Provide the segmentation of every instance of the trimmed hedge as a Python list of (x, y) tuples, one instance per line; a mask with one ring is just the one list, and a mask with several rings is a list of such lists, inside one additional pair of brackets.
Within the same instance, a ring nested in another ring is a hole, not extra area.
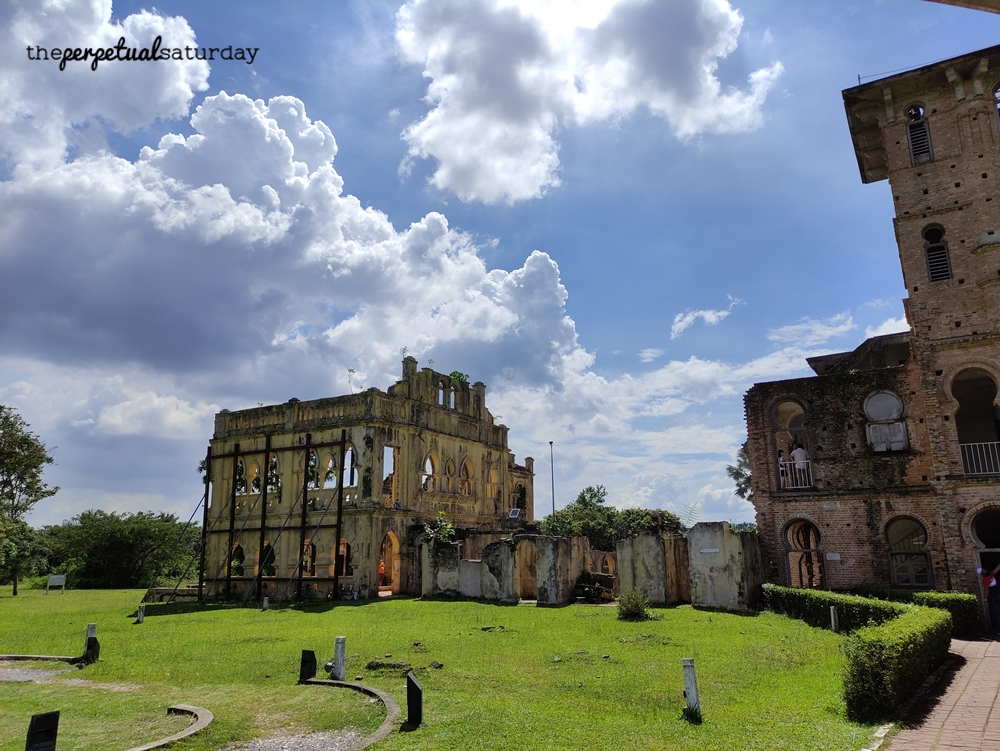
[(849, 590), (850, 594), (898, 602), (904, 602), (947, 610), (952, 615), (953, 625), (952, 637), (969, 638), (978, 636), (982, 629), (980, 602), (975, 595), (955, 592), (921, 591), (907, 590), (873, 586), (860, 586)]
[(850, 632), (872, 624), (878, 624), (901, 616), (908, 609), (905, 605), (889, 601), (836, 593), (823, 590), (804, 589), (784, 587), (767, 583), (763, 587), (765, 604), (768, 609), (803, 621), (815, 627), (830, 628), (830, 606), (836, 606), (840, 630)]
[(848, 660), (844, 681), (844, 694), (848, 717), (855, 721), (871, 722), (889, 715), (918, 689), (923, 681), (947, 656), (952, 632), (952, 617), (947, 610), (816, 590), (796, 589), (766, 583), (763, 588), (766, 606), (774, 612), (803, 620), (813, 626), (829, 628), (830, 622), (829, 606), (836, 605), (841, 631), (851, 632), (844, 647)]
[(859, 629), (848, 637), (845, 647), (848, 662), (844, 677), (844, 692), (848, 718), (859, 722), (871, 722), (884, 718), (916, 692), (926, 677), (947, 658), (952, 628), (950, 613), (939, 609), (905, 605), (908, 611), (896, 619), (877, 625)]

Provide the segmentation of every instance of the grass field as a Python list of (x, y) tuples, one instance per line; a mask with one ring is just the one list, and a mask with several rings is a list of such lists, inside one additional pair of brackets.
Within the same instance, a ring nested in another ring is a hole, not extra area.
[[(176, 730), (185, 722), (164, 717), (166, 705), (180, 701), (208, 707), (217, 717), (208, 732), (173, 747), (182, 751), (216, 748), (285, 727), (300, 731), (355, 726), (367, 734), (381, 723), (383, 708), (352, 692), (296, 685), (300, 650), (314, 649), (321, 664), (332, 656), (335, 636), (347, 636), (348, 675), (393, 693), (406, 710), (402, 670), (368, 671), (364, 665), (375, 657), (411, 662), (424, 688), (424, 725), (415, 732), (397, 733), (377, 746), (386, 749), (741, 749), (845, 751), (862, 747), (872, 729), (844, 720), (839, 673), (844, 665), (839, 636), (770, 613), (752, 617), (681, 608), (657, 610), (658, 620), (639, 623), (617, 622), (615, 608), (572, 606), (563, 608), (507, 607), (479, 603), (401, 600), (265, 611), (217, 606), (148, 606), (145, 624), (132, 624), (140, 592), (78, 591), (49, 595), (29, 589), (16, 598), (0, 594), (0, 653), (81, 654), (87, 622), (97, 622), (102, 654), (98, 664), (36, 684), (0, 684), (0, 751), (21, 750), (31, 713), (61, 709), (59, 749), (123, 749)], [(695, 657), (705, 722), (697, 727), (682, 720), (682, 657)], [(426, 668), (434, 659), (444, 664), (442, 669)]]

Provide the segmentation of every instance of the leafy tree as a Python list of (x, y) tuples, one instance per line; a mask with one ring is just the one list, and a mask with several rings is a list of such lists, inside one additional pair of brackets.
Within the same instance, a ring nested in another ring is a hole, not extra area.
[(91, 509), (62, 524), (45, 527), (42, 531), (51, 550), (48, 559), (50, 569), (67, 575), (67, 584), (80, 588), (145, 588), (155, 579), (169, 582), (178, 578), (188, 565), (200, 540), (200, 531), (194, 526), (185, 527), (174, 515), (154, 512), (118, 513)]
[(18, 580), (36, 573), (45, 567), (45, 548), (37, 532), (22, 520), (12, 521), (0, 519), (0, 582), (13, 584), (13, 596), (18, 595)]
[(680, 532), (679, 519), (672, 513), (658, 510), (628, 509), (620, 511), (614, 507), (606, 505), (607, 492), (603, 485), (585, 487), (573, 502), (543, 519), (540, 526), (543, 533), (550, 535), (575, 535), (588, 537), (592, 549), (614, 551), (618, 541), (631, 537), (643, 531), (656, 531), (662, 529), (673, 532)]
[(28, 430), (28, 425), (13, 408), (0, 405), (0, 516), (12, 522), (20, 521), (37, 502), (55, 494), (59, 488), (46, 485), (42, 478), (45, 465), (53, 463), (53, 459), (43, 442)]
[(740, 448), (737, 454), (737, 461), (736, 465), (728, 465), (726, 468), (727, 473), (735, 483), (735, 494), (741, 498), (746, 499), (752, 491), (751, 480), (751, 474), (749, 460), (744, 446)]

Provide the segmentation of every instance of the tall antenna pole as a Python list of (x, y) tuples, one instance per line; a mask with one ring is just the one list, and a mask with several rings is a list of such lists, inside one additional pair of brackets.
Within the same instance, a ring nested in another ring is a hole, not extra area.
[(553, 441), (549, 441), (550, 451), (550, 463), (551, 477), (552, 499), (552, 513), (554, 518), (556, 509), (555, 508), (554, 485), (554, 472), (553, 449)]

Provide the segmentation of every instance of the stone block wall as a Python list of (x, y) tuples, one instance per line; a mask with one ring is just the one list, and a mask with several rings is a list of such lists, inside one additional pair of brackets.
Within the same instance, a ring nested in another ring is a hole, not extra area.
[(753, 533), (732, 534), (728, 522), (697, 523), (688, 533), (692, 605), (733, 610), (748, 610), (754, 608), (759, 600), (761, 586), (764, 580), (757, 538)]

